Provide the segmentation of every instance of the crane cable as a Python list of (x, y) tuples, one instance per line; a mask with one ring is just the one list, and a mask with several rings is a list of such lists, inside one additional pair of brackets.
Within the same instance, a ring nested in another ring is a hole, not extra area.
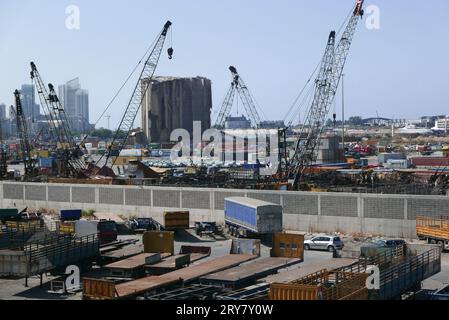
[[(316, 73), (321, 64), (321, 60), (320, 60), (304, 86), (294, 101), (292, 105), (289, 109), (286, 115), (283, 120), (285, 121), (289, 120), (290, 115), (291, 117), (289, 123), (289, 124), (293, 123), (294, 119), (296, 116), (301, 111), (297, 110), (293, 115), (290, 114), (294, 111), (293, 110), (297, 105), (297, 104), (307, 87)], [(340, 37), (342, 30), (349, 20), (354, 10), (355, 9), (351, 9), (351, 10), (344, 21), (341, 25), (336, 34)], [(300, 103), (299, 108), (299, 110), (302, 106)]]
[[(321, 63), (321, 60), (317, 65), (312, 73), (306, 83), (303, 87), (291, 106), (288, 111), (283, 120), (285, 121), (289, 120), (290, 115), (291, 117), (289, 123), (291, 123), (294, 121), (294, 117), (291, 114), (294, 110), (295, 107), (297, 107), (297, 104), (309, 84), (316, 73)], [(295, 113), (293, 115), (297, 113), (297, 111), (295, 111)]]
[[(139, 67), (142, 63), (153, 47), (160, 35), (159, 33), (159, 35), (148, 48), (143, 56), (136, 65), (126, 79), (119, 89), (108, 104), (96, 122), (95, 121), (94, 128), (98, 125), (98, 124), (103, 118), (106, 113), (110, 108), (123, 89), (129, 81)], [(87, 138), (91, 136), (92, 134), (96, 129), (91, 130), (87, 135), (86, 135), (80, 143), (81, 147), (87, 139)]]

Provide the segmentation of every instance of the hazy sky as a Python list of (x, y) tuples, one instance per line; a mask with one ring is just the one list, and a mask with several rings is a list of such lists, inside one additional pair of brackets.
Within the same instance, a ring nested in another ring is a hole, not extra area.
[[(13, 91), (24, 83), (29, 83), (29, 61), (35, 61), (45, 81), (58, 85), (79, 76), (82, 87), (90, 91), (90, 121), (95, 122), (114, 94), (168, 19), (173, 22), (173, 34), (174, 60), (168, 61), (165, 49), (156, 74), (175, 76), (205, 76), (212, 80), (214, 113), (220, 106), (231, 81), (228, 66), (235, 65), (268, 118), (282, 119), (323, 54), (324, 47), (330, 30), (339, 28), (356, 0), (244, 0), (173, 0), (169, 1), (43, 0), (0, 0), (0, 101), (10, 105), (13, 100)], [(449, 2), (445, 0), (418, 1), (400, 0), (367, 0), (365, 6), (376, 5), (380, 10), (380, 30), (369, 30), (363, 22), (359, 25), (345, 70), (347, 115), (376, 116), (376, 111), (384, 117), (409, 118), (434, 114), (449, 114), (449, 18)], [(132, 80), (110, 111), (112, 128), (117, 126), (136, 80)], [(74, 4), (80, 8), (80, 30), (66, 29), (66, 6)], [(108, 121), (104, 119), (98, 124), (105, 127)], [(339, 111), (340, 98), (337, 97)]]

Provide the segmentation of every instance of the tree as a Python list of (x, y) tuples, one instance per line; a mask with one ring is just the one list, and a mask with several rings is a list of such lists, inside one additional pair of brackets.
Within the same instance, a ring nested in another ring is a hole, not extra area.
[(358, 116), (352, 116), (354, 117), (350, 117), (348, 121), (349, 124), (355, 126), (361, 126), (363, 124), (363, 120), (362, 117)]

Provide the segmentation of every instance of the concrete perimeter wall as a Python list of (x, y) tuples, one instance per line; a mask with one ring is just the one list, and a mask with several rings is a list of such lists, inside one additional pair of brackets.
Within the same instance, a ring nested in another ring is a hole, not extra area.
[(0, 199), (2, 208), (18, 207), (20, 209), (27, 207), (36, 209), (43, 208), (56, 210), (70, 208), (92, 209), (98, 212), (108, 212), (130, 216), (152, 217), (162, 222), (163, 211), (184, 209), (191, 211), (191, 225), (196, 221), (216, 221), (220, 223), (224, 222), (224, 198), (231, 196), (243, 196), (280, 204), (284, 207), (284, 229), (293, 231), (314, 232), (342, 232), (348, 234), (372, 234), (393, 237), (416, 238), (415, 219), (417, 215), (429, 215), (434, 216), (449, 215), (449, 197), (431, 196), (376, 195), (335, 193), (320, 193), (216, 189), (121, 186), (48, 184), (1, 182), (0, 187)]

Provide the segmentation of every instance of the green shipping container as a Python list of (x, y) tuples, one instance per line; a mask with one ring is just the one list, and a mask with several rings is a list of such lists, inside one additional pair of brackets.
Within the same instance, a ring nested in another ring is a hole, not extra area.
[(18, 209), (0, 209), (0, 219), (1, 221), (14, 220), (18, 218), (19, 216), (19, 214)]

